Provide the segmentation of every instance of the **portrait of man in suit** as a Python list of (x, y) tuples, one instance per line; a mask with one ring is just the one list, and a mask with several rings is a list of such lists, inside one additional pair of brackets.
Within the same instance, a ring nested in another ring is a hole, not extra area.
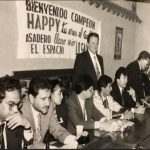
[[(78, 144), (74, 135), (72, 135), (64, 128), (59, 124), (57, 119), (55, 118), (53, 106), (50, 101), (51, 91), (50, 86), (48, 80), (43, 78), (37, 77), (33, 78), (32, 78), (29, 85), (28, 94), (25, 98), (23, 102), (22, 111), (24, 116), (26, 116), (30, 122), (34, 132), (33, 148), (37, 148), (40, 149), (46, 148), (46, 144), (44, 143), (43, 142), (45, 135), (47, 132), (48, 131), (56, 139), (60, 142), (67, 145), (71, 145), (70, 149), (71, 148), (76, 148)], [(52, 148), (50, 144), (48, 148)]]
[(141, 51), (138, 56), (137, 60), (134, 61), (129, 64), (128, 64), (127, 68), (128, 80), (128, 86), (132, 86), (134, 89), (136, 93), (137, 99), (137, 100), (141, 105), (143, 104), (143, 100), (145, 97), (144, 87), (143, 84), (144, 84), (142, 80), (142, 74), (141, 76), (142, 71), (144, 71), (149, 68), (150, 62), (150, 54), (146, 51)]
[(19, 110), (20, 98), (21, 97), (20, 88), (21, 87), (19, 81), (9, 76), (5, 76), (1, 78), (0, 79), (0, 149), (23, 149), (22, 145), (23, 141), (25, 145), (29, 144), (31, 143), (33, 138), (33, 134), (30, 123), (21, 113)]
[(99, 43), (99, 35), (96, 33), (89, 33), (88, 37), (87, 38), (87, 45), (88, 49), (84, 52), (77, 55), (75, 60), (74, 67), (73, 79), (73, 83), (75, 83), (77, 79), (80, 75), (86, 74), (90, 76), (93, 79), (94, 83), (94, 88), (96, 88), (97, 82), (97, 81), (102, 74), (104, 73), (104, 69), (103, 60), (102, 56), (101, 56), (97, 54)]
[(105, 123), (101, 123), (100, 120), (105, 116), (98, 110), (97, 110), (93, 103), (92, 94), (93, 96), (93, 85), (94, 83), (91, 77), (86, 75), (81, 75), (76, 82), (75, 87), (75, 92), (69, 97), (67, 101), (68, 117), (68, 129), (72, 134), (76, 134), (76, 126), (81, 125), (82, 125), (85, 130), (92, 129), (97, 129), (101, 127), (103, 125), (105, 125)]
[(126, 109), (131, 108), (137, 107), (136, 106), (136, 97), (134, 89), (131, 87), (127, 88), (127, 84), (128, 80), (127, 71), (125, 67), (119, 67), (116, 72), (115, 75), (115, 80), (112, 85), (112, 88), (111, 95), (115, 101), (119, 103), (120, 105)]

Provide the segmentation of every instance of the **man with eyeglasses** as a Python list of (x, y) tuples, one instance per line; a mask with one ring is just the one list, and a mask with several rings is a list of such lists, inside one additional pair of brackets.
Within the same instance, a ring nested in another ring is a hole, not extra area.
[(131, 86), (135, 91), (138, 103), (142, 105), (144, 101), (145, 97), (144, 88), (142, 79), (141, 75), (142, 71), (144, 71), (149, 67), (150, 63), (150, 54), (146, 51), (141, 51), (137, 59), (137, 60), (134, 61), (130, 63), (127, 67), (128, 83), (127, 87), (128, 86), (129, 87)]
[(1, 78), (0, 79), (0, 143), (1, 149), (21, 149), (25, 147), (22, 147), (22, 146), (24, 142), (24, 145), (30, 144), (31, 141), (32, 143), (33, 134), (30, 123), (29, 122), (19, 111), (20, 93), (20, 85), (19, 81), (9, 76), (5, 76)]

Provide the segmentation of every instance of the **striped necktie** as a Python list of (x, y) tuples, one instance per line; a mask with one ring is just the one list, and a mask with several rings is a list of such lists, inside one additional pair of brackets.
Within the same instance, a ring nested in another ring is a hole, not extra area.
[(94, 56), (95, 64), (95, 68), (97, 79), (99, 79), (99, 78), (101, 74), (101, 73), (96, 60), (96, 56)]
[(38, 125), (37, 125), (34, 137), (34, 142), (37, 142), (41, 141), (41, 115), (39, 114), (37, 115), (38, 121)]
[(108, 108), (108, 102), (107, 97), (103, 100), (103, 104), (105, 108)]

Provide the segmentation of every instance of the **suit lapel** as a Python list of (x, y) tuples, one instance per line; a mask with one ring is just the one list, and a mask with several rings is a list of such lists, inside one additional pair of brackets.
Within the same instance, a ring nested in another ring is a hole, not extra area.
[(25, 105), (28, 105), (26, 106), (27, 110), (26, 113), (28, 113), (24, 115), (26, 116), (27, 115), (31, 125), (34, 131), (35, 131), (35, 124), (32, 110), (31, 105), (29, 101), (30, 100), (26, 101)]
[(83, 112), (82, 114), (82, 109), (80, 104), (79, 99), (77, 95), (75, 95), (75, 98), (77, 103), (77, 107), (79, 110), (79, 112), (83, 119), (84, 119)]
[(92, 73), (93, 71), (93, 77), (94, 75), (97, 80), (96, 72), (91, 58), (88, 50), (87, 51), (86, 56), (87, 54), (87, 62), (89, 62), (88, 67), (89, 65), (89, 69)]
[(117, 99), (118, 103), (122, 105), (122, 100), (121, 102), (122, 98), (121, 93), (119, 89), (119, 87), (116, 81), (115, 84)]
[(99, 55), (97, 53), (96, 55), (100, 65), (101, 73), (101, 74), (105, 74), (103, 73), (103, 69), (102, 66), (103, 68), (102, 61), (103, 60), (101, 60)]

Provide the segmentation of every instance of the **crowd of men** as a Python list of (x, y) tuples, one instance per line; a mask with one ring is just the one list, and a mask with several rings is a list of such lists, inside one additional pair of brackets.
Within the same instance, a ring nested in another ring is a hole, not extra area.
[[(98, 55), (97, 53), (99, 41), (99, 37), (97, 33), (91, 33), (88, 35), (87, 42), (88, 50), (82, 53), (77, 55), (74, 66), (73, 81), (73, 91), (69, 97), (65, 101), (62, 105), (64, 87), (60, 81), (56, 80), (51, 81), (41, 77), (35, 77), (31, 79), (26, 96), (22, 100), (21, 93), (21, 86), (18, 80), (9, 76), (0, 77), (0, 148), (11, 148), (15, 149), (28, 148), (41, 149), (50, 148), (63, 148), (61, 149), (69, 148), (74, 149), (78, 148), (79, 142), (79, 138), (85, 130), (97, 129), (109, 131), (117, 131), (122, 127), (134, 125), (130, 119), (132, 119), (135, 113), (143, 114), (145, 110), (145, 105), (149, 105), (148, 101), (150, 82), (145, 72), (147, 71), (150, 65), (150, 54), (146, 51), (141, 51), (137, 59), (129, 64), (127, 67), (120, 67), (116, 70), (114, 82), (108, 75), (104, 74), (104, 65), (102, 56)], [(57, 141), (63, 144), (58, 146), (54, 144)], [(117, 117), (120, 121), (119, 123), (113, 119)], [(147, 81), (143, 80), (143, 76), (147, 77)], [(76, 133), (80, 130), (80, 133)]]

